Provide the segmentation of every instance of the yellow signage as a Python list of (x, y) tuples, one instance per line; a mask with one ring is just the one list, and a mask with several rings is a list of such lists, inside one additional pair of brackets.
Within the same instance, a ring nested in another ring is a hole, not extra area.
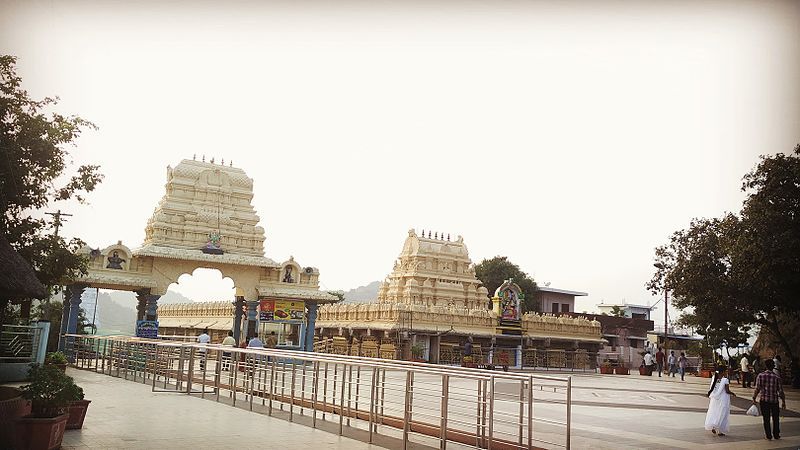
[(304, 301), (276, 300), (274, 308), (274, 320), (304, 320)]

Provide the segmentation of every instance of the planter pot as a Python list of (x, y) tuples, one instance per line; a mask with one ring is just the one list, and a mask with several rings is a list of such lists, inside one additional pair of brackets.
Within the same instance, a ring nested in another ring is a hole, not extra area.
[(67, 413), (62, 415), (52, 418), (40, 418), (24, 417), (17, 419), (16, 427), (17, 449), (22, 450), (58, 449), (61, 445), (68, 417)]
[(21, 397), (20, 389), (4, 386), (0, 386), (0, 443), (12, 443), (15, 435), (14, 431), (15, 427), (15, 423), (17, 419), (30, 414), (30, 403)]
[(615, 374), (620, 375), (628, 375), (629, 373), (629, 369), (626, 367), (616, 367), (614, 370)]
[(56, 367), (64, 373), (66, 372), (67, 363), (59, 364), (49, 363), (46, 365), (51, 365)]
[(67, 422), (66, 429), (81, 429), (88, 409), (88, 407), (91, 402), (90, 400), (80, 400), (71, 403), (68, 409), (68, 415), (69, 417)]
[(640, 365), (639, 370), (640, 375), (645, 376), (650, 376), (649, 370), (645, 367)]
[(603, 374), (613, 374), (614, 372), (614, 368), (612, 367), (602, 367), (601, 365), (600, 369), (600, 373)]
[(699, 376), (703, 378), (711, 378), (713, 374), (713, 372), (712, 370), (708, 370), (704, 369), (699, 372)]

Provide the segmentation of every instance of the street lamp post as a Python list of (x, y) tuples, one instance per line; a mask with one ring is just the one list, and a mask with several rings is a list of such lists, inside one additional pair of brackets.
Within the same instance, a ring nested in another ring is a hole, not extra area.
[[(664, 349), (666, 350), (667, 343), (668, 329), (668, 290), (666, 286), (666, 280), (665, 278), (664, 287), (665, 298), (664, 301), (665, 302), (664, 309), (665, 313), (664, 314)], [(661, 270), (665, 269), (665, 265), (662, 263), (656, 263), (652, 265)]]

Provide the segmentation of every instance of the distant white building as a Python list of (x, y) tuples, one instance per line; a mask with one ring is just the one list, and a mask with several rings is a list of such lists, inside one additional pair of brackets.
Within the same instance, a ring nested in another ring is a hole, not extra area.
[(652, 309), (651, 306), (622, 303), (609, 304), (601, 303), (597, 307), (601, 314), (612, 315), (615, 307), (620, 309), (624, 312), (624, 317), (642, 319), (647, 320), (651, 320), (650, 314)]
[(575, 297), (588, 295), (588, 293), (554, 288), (539, 285), (533, 295), (535, 300), (539, 302), (540, 306), (541, 313), (575, 313)]

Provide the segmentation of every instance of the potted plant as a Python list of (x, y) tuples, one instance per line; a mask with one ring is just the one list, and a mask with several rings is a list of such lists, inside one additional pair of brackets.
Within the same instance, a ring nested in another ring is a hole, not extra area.
[(615, 367), (614, 368), (614, 373), (618, 375), (628, 375), (629, 373), (629, 368), (626, 367), (624, 363), (618, 363), (620, 364)]
[(602, 363), (600, 367), (600, 373), (603, 374), (612, 374), (614, 373), (614, 369), (611, 363), (608, 359), (605, 359)]
[(43, 366), (32, 365), (29, 374), (30, 384), (21, 387), (22, 397), (31, 402), (31, 414), (27, 416), (17, 419), (17, 449), (55, 449), (60, 447), (68, 418), (67, 409), (71, 402), (82, 399), (83, 394), (81, 389), (74, 383), (73, 379), (65, 374), (56, 365), (41, 365)]
[(52, 352), (48, 353), (45, 357), (44, 364), (48, 365), (52, 365), (57, 367), (63, 372), (65, 372), (68, 361), (66, 356), (63, 352), (57, 351), (59, 352)]
[(85, 400), (82, 388), (76, 386), (79, 399), (72, 401), (68, 407), (68, 420), (66, 425), (66, 429), (81, 429), (83, 425), (87, 411), (91, 400)]
[(424, 354), (424, 350), (425, 350), (423, 346), (419, 344), (416, 344), (411, 347), (412, 361), (419, 362), (426, 362), (423, 358)]

